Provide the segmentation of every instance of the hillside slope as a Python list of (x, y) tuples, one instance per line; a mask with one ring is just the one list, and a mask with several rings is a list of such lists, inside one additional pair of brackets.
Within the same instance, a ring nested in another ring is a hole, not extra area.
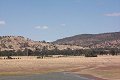
[(120, 48), (120, 32), (110, 32), (112, 33), (108, 33), (94, 34), (83, 34), (74, 36), (61, 39), (57, 40), (52, 43), (57, 44), (65, 44), (74, 45), (78, 45), (83, 47), (96, 48), (109, 48), (107, 47), (114, 48)]
[(22, 50), (22, 52), (25, 48), (29, 49), (34, 50), (37, 48), (42, 49), (44, 47), (45, 47), (49, 50), (55, 49), (56, 47), (61, 50), (64, 49), (70, 48), (73, 49), (82, 49), (82, 47), (78, 46), (63, 45), (59, 45), (46, 42), (38, 41), (34, 41), (28, 38), (22, 37), (24, 36), (0, 36), (0, 51), (9, 50), (13, 50), (17, 51), (18, 50)]

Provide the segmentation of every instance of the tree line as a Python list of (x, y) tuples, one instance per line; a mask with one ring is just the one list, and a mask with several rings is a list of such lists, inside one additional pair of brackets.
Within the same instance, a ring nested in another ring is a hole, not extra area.
[(7, 50), (3, 51), (0, 51), (0, 56), (39, 56), (43, 58), (44, 57), (55, 55), (59, 55), (70, 56), (78, 56), (93, 57), (97, 57), (97, 55), (114, 55), (112, 56), (116, 55), (120, 55), (120, 49), (116, 48), (103, 48), (89, 49), (81, 49), (73, 50), (69, 48), (63, 50), (59, 50), (56, 46), (56, 48), (52, 50), (49, 50), (45, 47), (44, 47), (41, 49), (37, 48), (33, 51), (29, 49), (25, 48), (24, 51), (19, 50), (17, 51), (12, 50), (8, 51)]

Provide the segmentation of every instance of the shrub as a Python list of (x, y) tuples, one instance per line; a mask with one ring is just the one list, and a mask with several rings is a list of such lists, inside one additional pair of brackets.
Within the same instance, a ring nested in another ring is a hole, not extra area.
[(41, 57), (42, 56), (37, 56), (37, 59), (40, 59)]

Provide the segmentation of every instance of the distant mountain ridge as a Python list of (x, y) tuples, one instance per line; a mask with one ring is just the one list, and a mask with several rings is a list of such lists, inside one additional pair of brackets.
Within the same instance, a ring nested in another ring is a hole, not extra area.
[(120, 48), (120, 32), (110, 32), (108, 33), (93, 34), (84, 34), (76, 35), (71, 37), (67, 37), (62, 39), (59, 39), (53, 42), (55, 44), (63, 44), (72, 45), (76, 45), (84, 47), (93, 48)]

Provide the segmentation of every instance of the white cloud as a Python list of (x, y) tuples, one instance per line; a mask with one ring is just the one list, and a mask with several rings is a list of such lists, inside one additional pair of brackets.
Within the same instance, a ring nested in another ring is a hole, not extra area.
[(52, 42), (49, 40), (45, 41), (48, 42)]
[(61, 24), (61, 26), (66, 26), (66, 24)]
[(0, 25), (5, 25), (6, 24), (5, 21), (0, 21)]
[(36, 26), (35, 29), (48, 29), (48, 26)]
[(120, 13), (109, 13), (107, 14), (103, 14), (106, 16), (120, 16)]
[(41, 29), (41, 26), (36, 26), (35, 29)]
[(44, 29), (48, 29), (48, 26), (43, 26), (42, 28)]

